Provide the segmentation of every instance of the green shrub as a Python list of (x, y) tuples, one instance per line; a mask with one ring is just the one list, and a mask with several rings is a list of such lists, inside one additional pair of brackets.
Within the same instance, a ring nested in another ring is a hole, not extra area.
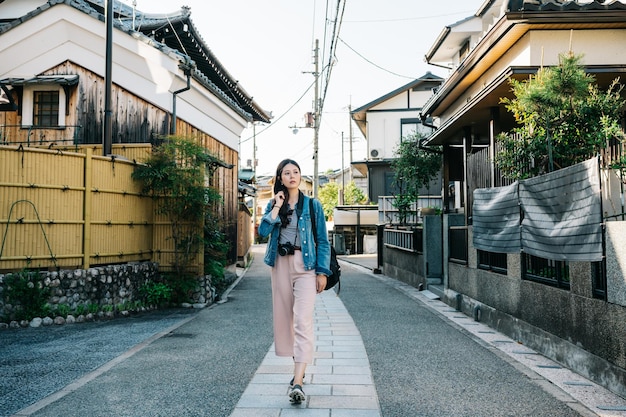
[(171, 300), (172, 294), (172, 289), (167, 284), (163, 283), (156, 282), (150, 281), (143, 285), (139, 289), (139, 294), (145, 304), (155, 306), (160, 306)]
[(42, 277), (38, 272), (26, 270), (5, 276), (5, 287), (4, 296), (5, 302), (16, 306), (15, 317), (16, 320), (30, 320), (35, 317), (46, 317), (50, 312), (50, 308), (48, 304), (49, 293), (49, 289), (44, 286)]
[(55, 309), (54, 311), (54, 315), (56, 316), (60, 316), (65, 318), (69, 315), (71, 311), (70, 307), (66, 304), (58, 304)]
[(75, 314), (78, 316), (86, 314), (87, 310), (87, 306), (81, 304), (77, 306), (75, 310)]

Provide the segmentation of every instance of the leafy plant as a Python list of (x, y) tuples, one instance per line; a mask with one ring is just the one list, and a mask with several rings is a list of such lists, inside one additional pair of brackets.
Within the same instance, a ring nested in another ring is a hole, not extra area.
[(200, 145), (188, 139), (176, 137), (170, 137), (161, 145), (155, 148), (145, 164), (137, 166), (132, 177), (143, 182), (143, 192), (158, 199), (158, 213), (166, 215), (171, 222), (172, 237), (175, 243), (175, 257), (174, 266), (177, 273), (185, 272), (191, 261), (197, 254), (200, 244), (203, 240), (202, 227), (205, 213), (222, 199), (216, 190), (205, 186), (212, 171), (220, 161), (212, 156)]
[[(319, 189), (319, 199), (323, 207), (326, 219), (332, 219), (334, 210), (339, 203), (339, 194), (342, 188), (338, 182), (329, 182)], [(344, 193), (344, 204), (348, 205), (359, 204), (365, 204), (367, 201), (367, 197), (356, 185), (353, 180), (346, 186)]]
[(54, 315), (57, 316), (66, 317), (70, 314), (71, 310), (71, 308), (66, 304), (59, 304), (55, 307), (54, 311)]
[(181, 137), (168, 137), (163, 144), (155, 148), (145, 164), (137, 166), (133, 174), (133, 178), (143, 182), (143, 192), (157, 199), (157, 213), (167, 216), (171, 224), (171, 236), (175, 246), (173, 266), (174, 272), (168, 281), (170, 290), (174, 290), (176, 298), (183, 298), (188, 291), (189, 275), (195, 273), (190, 268), (193, 262), (199, 256), (202, 245), (212, 244), (211, 240), (204, 238), (218, 232), (219, 222), (210, 218), (217, 210), (217, 204), (222, 200), (217, 189), (205, 186), (210, 183), (214, 170), (223, 164), (219, 159), (211, 155), (204, 147), (190, 139)]
[[(225, 276), (225, 267), (227, 264), (227, 255), (230, 248), (230, 243), (227, 238), (227, 236), (216, 228), (205, 227), (205, 242), (204, 246), (205, 250), (204, 259), (204, 275), (211, 275), (212, 284), (216, 289), (218, 296), (224, 292), (230, 283)], [(208, 218), (204, 224), (214, 224), (215, 220)]]
[(394, 174), (394, 182), (399, 191), (396, 195), (393, 204), (398, 210), (401, 224), (406, 224), (408, 215), (410, 214), (412, 204), (418, 200), (420, 189), (428, 185), (431, 180), (436, 177), (442, 166), (442, 155), (439, 148), (424, 148), (420, 146), (420, 142), (424, 137), (417, 133), (416, 134), (405, 137), (398, 147), (395, 152), (395, 158), (391, 164)]
[(349, 205), (362, 205), (367, 203), (368, 198), (361, 189), (357, 187), (354, 181), (350, 181), (346, 186), (344, 193), (344, 204)]
[(501, 147), (495, 159), (496, 164), (505, 176), (515, 179), (524, 179), (579, 163), (593, 156), (609, 145), (610, 141), (622, 141), (624, 136), (620, 126), (620, 112), (626, 102), (621, 97), (623, 87), (616, 78), (606, 91), (600, 91), (593, 76), (586, 74), (581, 64), (582, 56), (570, 53), (559, 57), (559, 65), (551, 68), (541, 68), (536, 75), (524, 81), (511, 80), (510, 82), (515, 98), (503, 98), (501, 101), (521, 126), (509, 132), (504, 132), (497, 137)]
[(220, 298), (222, 294), (226, 291), (233, 281), (232, 279), (227, 278), (226, 274), (223, 274), (223, 275), (215, 277), (216, 276), (212, 276), (212, 280), (211, 282), (213, 287), (215, 287), (215, 290), (218, 298)]
[(198, 287), (198, 281), (195, 275), (187, 273), (182, 275), (168, 274), (164, 274), (163, 278), (166, 284), (170, 289), (170, 293), (167, 300), (177, 304), (190, 301), (193, 293)]
[(145, 304), (151, 306), (160, 306), (164, 304), (170, 300), (172, 295), (172, 290), (167, 284), (158, 282), (150, 281), (140, 287), (138, 291), (140, 296), (144, 301)]
[(35, 317), (46, 317), (50, 312), (50, 308), (48, 304), (49, 293), (49, 289), (43, 285), (43, 280), (40, 274), (37, 272), (25, 269), (19, 272), (5, 276), (5, 286), (4, 295), (5, 303), (12, 304), (17, 307), (15, 314), (15, 319), (20, 320), (29, 320)]
[(76, 315), (82, 315), (86, 314), (87, 310), (87, 306), (83, 304), (80, 304), (79, 306), (78, 304), (75, 310)]

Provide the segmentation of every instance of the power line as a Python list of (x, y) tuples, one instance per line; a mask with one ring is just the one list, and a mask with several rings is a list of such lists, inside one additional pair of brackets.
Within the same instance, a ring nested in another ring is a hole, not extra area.
[(370, 64), (384, 71), (396, 76), (409, 79), (414, 79), (417, 77), (413, 77), (402, 75), (386, 69), (373, 62), (361, 54), (349, 45), (342, 39), (338, 37), (339, 40), (357, 55)]
[[(276, 124), (280, 120), (285, 116), (300, 102), (313, 86), (314, 82), (307, 87), (307, 88), (299, 98), (284, 112), (280, 116), (274, 120), (266, 127), (258, 132), (256, 132), (256, 136), (258, 136), (263, 133)], [(254, 138), (254, 135), (246, 139), (240, 141), (240, 144), (248, 141)]]
[(438, 15), (425, 16), (417, 17), (399, 18), (395, 19), (384, 19), (362, 20), (346, 20), (345, 23), (379, 23), (394, 22), (405, 21), (426, 20), (435, 18), (448, 17), (461, 14), (466, 15), (474, 13), (473, 9), (468, 11), (461, 11), (453, 13), (444, 14)]
[(325, 100), (330, 80), (330, 77), (333, 66), (333, 60), (335, 56), (337, 41), (341, 29), (341, 25), (343, 20), (343, 16), (345, 11), (346, 0), (343, 1), (343, 7), (341, 7), (341, 15), (340, 12), (340, 6), (341, 0), (337, 1), (336, 16), (334, 24), (328, 60), (327, 69), (326, 82), (324, 87), (324, 91), (322, 95), (320, 106), (320, 110), (322, 111)]

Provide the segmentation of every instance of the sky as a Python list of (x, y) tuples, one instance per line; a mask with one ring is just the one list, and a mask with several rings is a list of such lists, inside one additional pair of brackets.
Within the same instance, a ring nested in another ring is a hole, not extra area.
[[(314, 97), (314, 40), (319, 39), (319, 68), (327, 68), (320, 77), (320, 97), (325, 95), (318, 139), (318, 173), (349, 166), (350, 160), (357, 161), (366, 159), (366, 141), (354, 123), (350, 122), (349, 109), (357, 109), (430, 72), (446, 79), (449, 70), (427, 64), (423, 58), (445, 27), (474, 14), (485, 0), (344, 0), (341, 4), (342, 9), (338, 14), (336, 1), (306, 0), (135, 0), (138, 11), (154, 13), (167, 13), (179, 10), (181, 6), (190, 6), (191, 19), (207, 45), (221, 63), (258, 105), (273, 116), (271, 123), (251, 126), (242, 133), (240, 143), (240, 166), (244, 168), (253, 157), (253, 144), (256, 144), (257, 176), (274, 174), (278, 163), (285, 158), (296, 159), (305, 175), (313, 175), (313, 129), (301, 127), (295, 135), (292, 126), (304, 127), (304, 114), (313, 111)], [(332, 32), (337, 30), (339, 35), (334, 47), (334, 58), (330, 59)], [(352, 156), (350, 150), (350, 124), (352, 124)], [(122, 0), (132, 6), (133, 0)]]

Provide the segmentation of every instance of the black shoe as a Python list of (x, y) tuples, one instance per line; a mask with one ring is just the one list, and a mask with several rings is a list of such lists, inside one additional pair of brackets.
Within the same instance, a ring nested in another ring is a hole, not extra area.
[(295, 404), (299, 404), (303, 402), (306, 398), (301, 386), (296, 384), (291, 389), (289, 393), (289, 395), (291, 403)]
[[(292, 387), (294, 386), (294, 383), (295, 377), (292, 377), (291, 382), (290, 380), (289, 386)], [(304, 385), (305, 374), (303, 376), (303, 383)]]

